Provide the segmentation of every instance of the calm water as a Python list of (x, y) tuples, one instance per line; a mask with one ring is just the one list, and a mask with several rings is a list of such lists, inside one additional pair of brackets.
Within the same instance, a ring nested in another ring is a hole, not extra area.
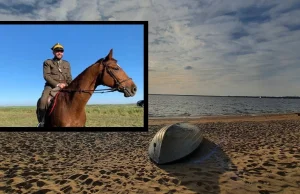
[(286, 99), (256, 98), (252, 98), (218, 97), (190, 96), (181, 96), (159, 95), (149, 95), (149, 115), (150, 117), (193, 116), (201, 116), (224, 115), (244, 115), (267, 114), (290, 113), (296, 112), (300, 112), (300, 99)]

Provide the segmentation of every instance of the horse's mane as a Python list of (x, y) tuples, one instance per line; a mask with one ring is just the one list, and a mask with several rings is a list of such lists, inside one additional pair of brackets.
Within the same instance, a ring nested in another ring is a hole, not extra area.
[(88, 67), (83, 71), (75, 78), (72, 81), (69, 85), (68, 88), (73, 88), (73, 89), (77, 88), (78, 85), (80, 80), (82, 80), (82, 79), (87, 71), (89, 71), (91, 67), (95, 66), (96, 65), (101, 63), (104, 59), (105, 58), (101, 58), (94, 63)]
[[(75, 78), (72, 81), (69, 85), (69, 86), (66, 87), (66, 89), (78, 89), (79, 81), (82, 80), (86, 72), (90, 70), (93, 66), (100, 64), (105, 60), (105, 58), (101, 58), (94, 63), (88, 67), (83, 71)], [(117, 61), (117, 60), (113, 58), (111, 60), (115, 61), (116, 63)]]
[(104, 59), (105, 58), (101, 58), (94, 63), (94, 64), (99, 63), (101, 63)]

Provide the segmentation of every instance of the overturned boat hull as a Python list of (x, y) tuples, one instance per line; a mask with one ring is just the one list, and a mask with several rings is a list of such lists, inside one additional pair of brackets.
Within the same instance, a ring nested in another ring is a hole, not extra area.
[(187, 123), (174, 123), (176, 124), (166, 126), (159, 130), (154, 137), (150, 143), (148, 151), (150, 157), (155, 163), (160, 164), (164, 164), (172, 162), (180, 159), (190, 154), (199, 146), (203, 139), (202, 133), (198, 127), (194, 125)]

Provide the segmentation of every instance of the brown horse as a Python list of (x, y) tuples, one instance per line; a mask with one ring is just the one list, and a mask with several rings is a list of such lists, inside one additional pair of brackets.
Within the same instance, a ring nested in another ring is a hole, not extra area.
[(127, 75), (117, 63), (117, 61), (112, 57), (113, 53), (112, 48), (108, 55), (103, 59), (98, 60), (98, 61), (87, 68), (72, 81), (69, 85), (62, 89), (57, 93), (52, 101), (52, 105), (48, 108), (45, 117), (44, 127), (84, 127), (86, 122), (86, 118), (85, 107), (88, 101), (96, 90), (96, 86), (103, 85), (110, 87), (109, 91), (118, 91), (124, 93), (124, 97), (131, 97), (135, 95), (137, 88), (133, 81)]

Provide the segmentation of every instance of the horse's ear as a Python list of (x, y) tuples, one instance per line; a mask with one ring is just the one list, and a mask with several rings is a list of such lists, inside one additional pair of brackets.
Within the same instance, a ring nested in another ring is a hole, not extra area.
[(106, 57), (106, 60), (111, 60), (113, 57), (112, 58), (113, 54), (113, 49), (111, 49), (109, 53)]

